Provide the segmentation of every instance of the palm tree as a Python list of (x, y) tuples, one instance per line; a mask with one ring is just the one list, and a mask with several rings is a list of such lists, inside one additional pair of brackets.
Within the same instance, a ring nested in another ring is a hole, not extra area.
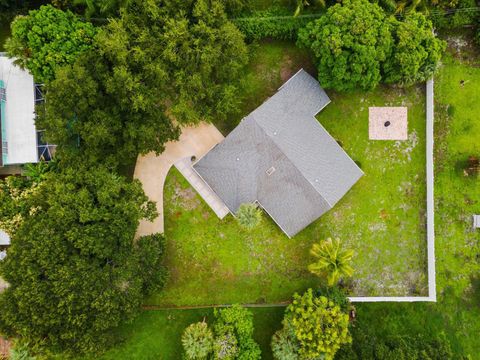
[(243, 227), (248, 230), (255, 228), (261, 221), (262, 217), (262, 213), (261, 209), (259, 209), (257, 205), (253, 203), (245, 203), (240, 205), (236, 215), (238, 223)]
[(341, 244), (339, 239), (332, 240), (330, 237), (327, 240), (313, 245), (310, 251), (311, 255), (318, 259), (316, 262), (308, 266), (309, 271), (321, 277), (326, 277), (328, 286), (332, 286), (336, 284), (341, 277), (350, 277), (354, 271), (352, 267), (348, 264), (351, 260), (353, 256), (353, 250), (345, 250), (341, 248)]

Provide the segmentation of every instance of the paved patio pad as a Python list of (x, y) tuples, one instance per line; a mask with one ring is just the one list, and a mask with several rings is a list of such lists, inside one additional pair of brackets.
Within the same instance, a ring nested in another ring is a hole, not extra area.
[(408, 130), (407, 107), (369, 107), (369, 140), (408, 140)]

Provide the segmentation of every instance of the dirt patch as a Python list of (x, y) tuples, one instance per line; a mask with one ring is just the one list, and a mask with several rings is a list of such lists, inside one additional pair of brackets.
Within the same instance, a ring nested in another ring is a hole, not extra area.
[(177, 205), (181, 207), (186, 210), (193, 210), (200, 206), (201, 202), (196, 193), (194, 189), (190, 187), (182, 188), (179, 182), (175, 181), (174, 191), (171, 200)]
[(6, 359), (10, 358), (10, 350), (12, 346), (12, 342), (2, 337), (0, 337), (0, 359)]
[(282, 82), (285, 82), (292, 77), (295, 73), (296, 72), (293, 68), (293, 61), (291, 57), (287, 54), (285, 54), (282, 60), (282, 64), (280, 70), (280, 75)]

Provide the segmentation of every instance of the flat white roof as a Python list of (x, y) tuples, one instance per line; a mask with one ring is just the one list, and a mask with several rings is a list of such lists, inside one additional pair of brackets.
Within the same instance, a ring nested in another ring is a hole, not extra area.
[(0, 56), (0, 80), (2, 80), (6, 89), (5, 118), (3, 122), (5, 128), (8, 151), (7, 160), (4, 165), (29, 163), (38, 162), (37, 148), (36, 131), (34, 121), (34, 111), (35, 101), (33, 76), (26, 71), (13, 64), (13, 60), (4, 56)]
[(8, 234), (1, 230), (0, 231), (0, 245), (10, 245), (10, 238)]

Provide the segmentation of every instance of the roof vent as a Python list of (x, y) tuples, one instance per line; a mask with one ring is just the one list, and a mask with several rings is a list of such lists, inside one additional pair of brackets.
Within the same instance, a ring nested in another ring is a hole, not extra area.
[(274, 173), (276, 169), (272, 166), (272, 167), (267, 170), (266, 171), (267, 175), (269, 176), (273, 174)]

